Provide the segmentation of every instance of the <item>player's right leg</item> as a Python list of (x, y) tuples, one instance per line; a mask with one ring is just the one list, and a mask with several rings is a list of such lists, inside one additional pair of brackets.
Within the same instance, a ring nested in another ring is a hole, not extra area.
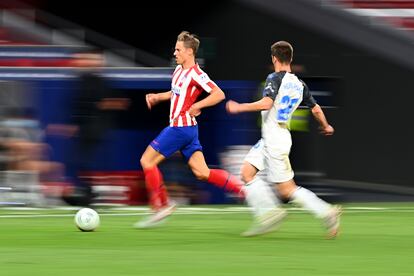
[(151, 143), (142, 156), (140, 161), (144, 172), (146, 185), (149, 196), (149, 201), (152, 208), (155, 213), (135, 224), (134, 226), (138, 228), (147, 228), (155, 226), (174, 211), (176, 207), (174, 203), (169, 202), (166, 188), (165, 188), (162, 175), (157, 165), (170, 156), (180, 148), (183, 141), (179, 130), (171, 127), (166, 127)]
[(157, 165), (165, 159), (163, 155), (158, 152), (150, 145), (147, 148), (140, 160), (144, 173), (146, 186), (150, 205), (154, 213), (151, 215), (141, 220), (134, 224), (134, 227), (139, 228), (148, 228), (157, 226), (162, 220), (172, 213), (174, 208), (169, 208), (168, 202), (168, 198), (165, 186), (164, 186), (162, 174), (159, 169)]
[(261, 138), (249, 151), (244, 160), (241, 170), (241, 178), (245, 184), (246, 202), (247, 200), (248, 205), (252, 207), (255, 217), (258, 217), (267, 211), (276, 207), (276, 204), (279, 205), (279, 201), (275, 196), (273, 190), (265, 179), (266, 172), (265, 167), (264, 144)]
[(241, 177), (245, 184), (245, 189), (246, 201), (253, 211), (254, 222), (250, 228), (241, 235), (248, 237), (264, 234), (276, 230), (286, 215), (286, 211), (280, 207), (280, 203), (278, 199), (275, 195), (270, 183), (266, 182), (262, 176), (257, 175), (260, 170), (263, 174), (265, 167), (263, 148), (263, 141), (259, 140), (251, 149), (246, 156), (241, 169)]
[(268, 183), (260, 177), (256, 176), (253, 180), (247, 183), (245, 187), (246, 200), (249, 206), (253, 209), (254, 221), (251, 227), (246, 231), (242, 233), (243, 236), (250, 237), (265, 234), (277, 230), (286, 215), (286, 211), (280, 207), (280, 202), (275, 195), (270, 183)]
[(149, 197), (149, 202), (152, 209), (156, 211), (165, 205), (165, 194), (163, 194), (165, 190), (163, 186), (163, 178), (161, 173), (157, 165), (163, 161), (165, 157), (157, 151), (150, 145), (149, 145), (140, 160), (141, 166), (144, 172), (146, 186)]
[(143, 229), (152, 228), (159, 226), (164, 222), (166, 218), (172, 214), (175, 210), (176, 209), (176, 205), (174, 202), (170, 202), (169, 204), (163, 207), (162, 207), (152, 214), (137, 222), (134, 225), (135, 228)]

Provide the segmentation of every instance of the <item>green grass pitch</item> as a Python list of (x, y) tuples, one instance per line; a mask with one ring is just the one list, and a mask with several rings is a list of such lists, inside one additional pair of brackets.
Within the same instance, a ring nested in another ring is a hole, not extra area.
[(278, 231), (264, 236), (249, 238), (241, 237), (240, 233), (247, 229), (251, 222), (251, 215), (241, 206), (206, 206), (196, 210), (181, 208), (162, 226), (155, 229), (139, 230), (132, 228), (132, 224), (142, 217), (144, 211), (128, 210), (116, 210), (112, 208), (96, 208), (101, 215), (101, 226), (94, 232), (81, 232), (74, 226), (73, 217), (75, 211), (46, 209), (42, 210), (20, 210), (0, 209), (0, 275), (8, 276), (21, 275), (88, 275), (170, 275), (207, 275), (211, 276), (228, 275), (240, 276), (291, 275), (414, 275), (414, 203), (393, 204), (373, 203), (345, 205), (340, 236), (334, 240), (326, 240), (324, 229), (319, 221), (303, 211), (289, 208), (289, 215)]

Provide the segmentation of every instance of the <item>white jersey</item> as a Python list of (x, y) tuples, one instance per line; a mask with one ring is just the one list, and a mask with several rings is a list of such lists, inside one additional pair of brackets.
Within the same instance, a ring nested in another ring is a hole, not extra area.
[(266, 80), (263, 96), (270, 97), (274, 102), (270, 110), (262, 111), (262, 137), (269, 141), (276, 139), (280, 129), (287, 129), (287, 125), (293, 113), (302, 101), (310, 108), (314, 107), (316, 103), (310, 93), (308, 88), (304, 82), (299, 79), (295, 74), (284, 71), (280, 72), (269, 74)]
[(293, 74), (285, 72), (270, 73), (267, 77), (263, 94), (264, 97), (270, 97), (273, 101), (273, 106), (268, 110), (262, 112), (262, 138), (249, 152), (244, 160), (256, 167), (259, 171), (266, 170), (266, 179), (271, 183), (280, 183), (288, 181), (294, 177), (294, 173), (290, 164), (289, 155), (292, 143), (290, 132), (287, 126), (289, 120), (296, 109), (302, 101), (306, 105), (311, 108), (315, 106), (316, 102), (311, 95), (305, 83), (300, 80)]

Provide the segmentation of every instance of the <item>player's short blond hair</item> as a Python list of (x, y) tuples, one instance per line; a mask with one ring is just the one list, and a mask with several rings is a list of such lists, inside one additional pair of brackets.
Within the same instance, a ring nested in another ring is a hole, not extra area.
[(178, 35), (177, 40), (177, 41), (181, 41), (184, 43), (184, 47), (186, 48), (190, 48), (193, 50), (194, 56), (195, 56), (198, 50), (200, 43), (199, 39), (198, 38), (195, 34), (192, 34), (187, 31), (183, 31)]

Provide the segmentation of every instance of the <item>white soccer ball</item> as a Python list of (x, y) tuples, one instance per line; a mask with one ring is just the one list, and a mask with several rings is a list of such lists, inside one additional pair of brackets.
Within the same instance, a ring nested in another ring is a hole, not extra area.
[(94, 210), (90, 208), (82, 208), (76, 213), (74, 221), (75, 221), (75, 225), (82, 231), (93, 231), (99, 226), (100, 222), (100, 218), (98, 213)]

